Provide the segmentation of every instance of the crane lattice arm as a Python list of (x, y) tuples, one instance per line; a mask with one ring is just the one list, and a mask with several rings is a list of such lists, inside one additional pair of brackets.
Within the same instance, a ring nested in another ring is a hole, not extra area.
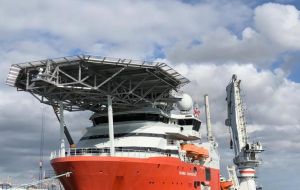
[(238, 82), (236, 75), (233, 75), (232, 80), (226, 89), (227, 93), (227, 109), (228, 117), (226, 120), (226, 125), (230, 127), (231, 133), (235, 154), (237, 156), (247, 144), (247, 138), (246, 125), (243, 106), (242, 101), (240, 94), (240, 79)]
[(258, 158), (258, 154), (262, 152), (263, 150), (260, 142), (252, 143), (250, 144), (248, 141), (244, 111), (243, 105), (240, 93), (241, 92), (240, 85), (241, 81), (237, 80), (237, 76), (233, 74), (232, 80), (226, 88), (227, 95), (226, 99), (227, 103), (227, 109), (228, 117), (224, 123), (230, 128), (231, 139), (235, 154), (234, 162), (237, 166), (240, 176), (239, 177), (239, 184), (235, 186), (239, 187), (239, 190), (257, 190), (255, 179), (256, 167), (258, 167), (260, 163), (260, 159)]

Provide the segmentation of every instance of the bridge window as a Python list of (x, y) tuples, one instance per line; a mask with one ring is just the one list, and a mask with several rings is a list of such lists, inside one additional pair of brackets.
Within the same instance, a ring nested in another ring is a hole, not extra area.
[[(114, 115), (113, 117), (113, 121), (116, 122), (134, 121), (155, 121), (159, 122), (168, 123), (170, 119), (162, 115), (156, 114), (139, 113), (137, 114), (132, 114)], [(94, 119), (95, 126), (96, 125), (102, 123), (108, 123), (108, 117), (106, 116), (102, 116)]]
[(193, 119), (179, 119), (178, 121), (178, 125), (192, 125), (193, 123)]
[(201, 124), (201, 122), (195, 119), (179, 119), (178, 121), (178, 125), (183, 125), (181, 126), (188, 125), (193, 125), (193, 128), (192, 129), (196, 131), (199, 131)]
[(201, 122), (197, 120), (193, 120), (193, 128), (192, 129), (196, 131), (199, 131), (201, 124)]

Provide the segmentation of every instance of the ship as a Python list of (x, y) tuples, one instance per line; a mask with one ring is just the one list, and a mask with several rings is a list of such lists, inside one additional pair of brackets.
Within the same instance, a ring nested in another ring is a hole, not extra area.
[[(226, 180), (220, 177), (220, 157), (218, 151), (218, 145), (212, 133), (209, 108), (208, 95), (204, 95), (207, 137), (202, 137), (200, 131), (203, 122), (199, 119), (200, 110), (194, 103), (191, 96), (181, 91), (181, 87), (189, 83), (188, 79), (164, 63), (142, 61), (85, 55), (76, 56), (57, 58), (12, 65), (6, 82), (19, 90), (29, 92), (42, 103), (52, 106), (59, 122), (60, 140), (60, 146), (58, 150), (51, 153), (50, 162), (65, 190), (192, 190), (196, 189), (207, 190), (227, 190), (231, 189), (250, 190), (256, 189), (255, 180), (255, 169), (260, 163), (256, 155), (263, 150), (260, 144), (248, 144), (246, 136), (246, 130), (244, 120), (238, 119), (244, 117), (242, 109), (238, 109), (241, 102), (239, 94), (239, 83), (234, 76), (227, 89), (228, 115), (226, 122), (230, 129), (236, 155), (235, 160), (236, 167), (228, 167), (230, 179)], [(93, 113), (89, 119), (93, 125), (87, 128), (78, 143), (74, 143), (64, 119), (64, 111), (84, 111), (88, 110)], [(237, 180), (236, 170), (242, 175)]]

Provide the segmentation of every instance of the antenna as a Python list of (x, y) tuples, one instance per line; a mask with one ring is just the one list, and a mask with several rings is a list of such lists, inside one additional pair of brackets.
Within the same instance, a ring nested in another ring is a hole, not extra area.
[[(44, 141), (44, 126), (45, 112), (45, 108), (46, 107), (42, 106), (42, 116), (41, 131), (40, 146), (40, 154), (39, 169), (39, 180), (42, 180), (43, 178), (43, 157)], [(40, 185), (41, 187), (41, 184)]]

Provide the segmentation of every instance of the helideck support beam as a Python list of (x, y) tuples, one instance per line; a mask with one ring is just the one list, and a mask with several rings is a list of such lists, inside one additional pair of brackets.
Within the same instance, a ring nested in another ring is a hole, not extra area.
[(112, 103), (112, 99), (110, 95), (107, 96), (108, 112), (108, 117), (109, 131), (110, 147), (110, 155), (113, 156), (115, 155), (115, 149), (114, 140), (114, 136), (113, 119), (113, 114)]
[[(76, 146), (74, 142), (72, 137), (71, 136), (67, 127), (65, 123), (64, 125), (64, 133), (67, 139), (70, 146), (70, 147), (74, 147)], [(52, 106), (54, 112), (56, 116), (58, 121), (60, 122), (60, 118), (58, 113), (59, 111), (57, 107)]]
[(59, 105), (60, 117), (60, 153), (61, 157), (65, 157), (65, 148), (64, 133), (64, 106), (62, 102), (61, 101)]

